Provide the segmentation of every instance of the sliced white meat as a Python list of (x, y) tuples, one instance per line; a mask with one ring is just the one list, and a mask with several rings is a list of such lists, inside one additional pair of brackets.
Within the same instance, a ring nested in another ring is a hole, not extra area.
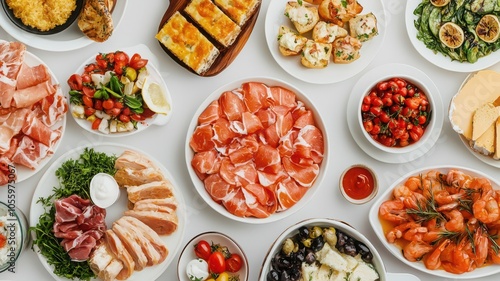
[(135, 263), (134, 269), (137, 271), (141, 271), (147, 266), (148, 260), (141, 247), (134, 237), (136, 235), (131, 231), (126, 229), (114, 222), (112, 228), (114, 232), (120, 239), (125, 247), (132, 257)]
[(125, 211), (124, 215), (134, 217), (138, 219), (147, 225), (152, 229), (159, 235), (168, 235), (172, 233), (177, 229), (178, 223), (178, 218), (176, 214), (164, 213), (160, 212), (148, 211), (143, 211), (129, 210)]
[(133, 232), (133, 236), (135, 240), (141, 247), (142, 251), (146, 256), (148, 261), (146, 266), (150, 266), (158, 264), (161, 258), (160, 254), (155, 248), (151, 242), (144, 236), (142, 232), (138, 231), (135, 229), (131, 228), (129, 223), (123, 220), (123, 217), (114, 222), (119, 226), (124, 228), (122, 229), (127, 229)]
[(169, 198), (153, 199), (145, 199), (138, 201), (134, 204), (134, 209), (137, 208), (142, 208), (141, 205), (146, 205), (153, 204), (160, 207), (167, 207), (173, 210), (177, 210), (178, 203), (175, 197), (167, 197)]
[(122, 220), (128, 223), (131, 228), (142, 233), (152, 244), (155, 249), (160, 253), (161, 257), (159, 263), (163, 262), (167, 257), (169, 252), (167, 247), (164, 242), (158, 234), (148, 226), (136, 218), (128, 216), (122, 216)]
[(168, 180), (164, 180), (162, 181), (158, 181), (147, 183), (141, 185), (135, 186), (126, 186), (128, 195), (128, 199), (133, 203), (145, 199), (156, 199), (172, 197), (173, 195), (173, 187), (172, 183)]
[(113, 230), (109, 229), (105, 232), (105, 240), (109, 248), (115, 257), (120, 260), (123, 264), (123, 268), (120, 272), (116, 277), (116, 279), (121, 280), (126, 280), (131, 276), (133, 272), (135, 267), (135, 263), (132, 257), (128, 251), (125, 247), (122, 241), (116, 234)]

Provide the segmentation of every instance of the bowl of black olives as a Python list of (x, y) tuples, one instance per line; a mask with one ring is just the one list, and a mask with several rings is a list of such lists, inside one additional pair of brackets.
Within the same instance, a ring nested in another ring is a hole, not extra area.
[(286, 229), (274, 242), (264, 260), (259, 277), (259, 281), (271, 281), (326, 280), (362, 280), (366, 281), (387, 280), (384, 264), (379, 254), (367, 238), (348, 224), (337, 220), (325, 218), (314, 218), (302, 221)]

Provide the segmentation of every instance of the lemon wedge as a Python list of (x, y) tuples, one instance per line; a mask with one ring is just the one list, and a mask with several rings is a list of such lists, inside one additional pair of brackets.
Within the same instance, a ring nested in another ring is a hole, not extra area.
[(146, 78), (141, 92), (144, 101), (148, 108), (155, 113), (166, 114), (170, 111), (170, 106), (167, 95), (166, 91), (157, 83), (150, 80), (150, 79)]
[(453, 49), (460, 47), (464, 41), (465, 37), (462, 28), (458, 25), (452, 22), (447, 22), (441, 26), (439, 30), (439, 38), (442, 43), (446, 46)]

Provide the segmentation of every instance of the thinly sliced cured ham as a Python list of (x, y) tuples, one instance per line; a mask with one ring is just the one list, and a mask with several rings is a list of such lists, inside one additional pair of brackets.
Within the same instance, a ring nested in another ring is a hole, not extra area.
[(50, 80), (51, 78), (48, 68), (42, 64), (31, 67), (24, 63), (23, 63), (19, 71), (17, 78), (17, 82), (16, 87), (18, 90), (27, 88), (41, 83)]
[(39, 142), (49, 147), (50, 147), (61, 137), (61, 133), (60, 129), (56, 130), (53, 130), (42, 122), (41, 120), (37, 118), (36, 114), (34, 112), (30, 112), (26, 117), (26, 119), (22, 128), (22, 132), (26, 135)]
[(57, 88), (48, 81), (46, 81), (27, 88), (21, 89), (16, 89), (13, 94), (12, 98), (12, 102), (11, 106), (18, 108), (30, 107), (39, 101), (48, 96), (56, 93)]
[(68, 104), (66, 103), (66, 99), (63, 94), (59, 86), (56, 86), (57, 88), (55, 93), (46, 97), (40, 102), (34, 106), (34, 110), (37, 114), (38, 118), (46, 125), (50, 127), (54, 126), (58, 121), (62, 119), (64, 115), (68, 110)]
[(0, 153), (6, 153), (10, 148), (11, 141), (13, 137), (19, 134), (26, 121), (26, 116), (30, 111), (27, 109), (21, 109), (23, 110), (18, 110), (8, 114), (8, 117), (3, 121), (5, 122), (0, 123)]
[[(19, 42), (6, 42), (0, 44), (0, 102), (4, 94), (8, 91), (15, 89), (17, 83), (16, 79), (23, 63), (26, 50), (26, 46)], [(10, 104), (4, 104), (0, 104), (5, 108), (10, 107)]]
[(48, 155), (53, 154), (53, 151), (48, 147), (41, 143), (33, 141), (32, 139), (27, 136), (23, 136), (12, 158), (12, 161), (17, 164), (19, 164), (31, 169), (35, 169), (39, 164), (42, 158), (43, 159)]
[(232, 214), (243, 217), (265, 218), (276, 212), (288, 209), (301, 199), (318, 177), (320, 165), (323, 159), (324, 147), (323, 134), (316, 126), (313, 114), (296, 96), (294, 92), (279, 86), (270, 87), (260, 82), (245, 82), (239, 88), (221, 93), (220, 97), (209, 104), (198, 118), (198, 123), (190, 140), (190, 146), (195, 153), (190, 163), (198, 177), (203, 181), (205, 189), (214, 201), (222, 205)]

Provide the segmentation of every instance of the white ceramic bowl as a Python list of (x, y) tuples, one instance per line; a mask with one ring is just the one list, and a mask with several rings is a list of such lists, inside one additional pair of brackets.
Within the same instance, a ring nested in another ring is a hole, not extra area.
[(403, 176), (394, 182), (373, 204), (369, 212), (369, 221), (375, 233), (381, 242), (391, 254), (392, 254), (402, 262), (411, 267), (428, 274), (452, 280), (463, 279), (475, 279), (500, 273), (500, 266), (494, 265), (484, 266), (463, 274), (455, 274), (449, 273), (443, 270), (428, 270), (422, 262), (409, 262), (402, 254), (401, 248), (397, 245), (388, 243), (385, 236), (384, 231), (380, 222), (378, 213), (380, 206), (383, 202), (392, 198), (393, 189), (397, 186), (402, 184), (411, 176), (422, 174), (424, 174), (432, 170), (436, 170), (445, 173), (451, 169), (455, 169), (476, 177), (482, 177), (490, 180), (494, 189), (500, 189), (499, 182), (493, 178), (479, 171), (470, 168), (451, 166), (433, 166), (415, 170)]
[[(432, 92), (428, 86), (418, 77), (410, 74), (394, 72), (392, 73), (386, 73), (368, 82), (358, 103), (358, 123), (366, 139), (377, 149), (388, 153), (399, 154), (408, 153), (418, 149), (434, 135), (431, 133), (436, 125), (436, 118), (432, 115), (436, 114), (434, 108), (435, 101), (433, 96), (440, 93)], [(404, 147), (389, 147), (382, 144), (372, 138), (368, 132), (364, 129), (361, 108), (363, 102), (363, 98), (369, 94), (372, 88), (380, 82), (388, 80), (395, 77), (402, 78), (416, 86), (425, 93), (428, 99), (431, 112), (430, 120), (424, 131), (424, 133), (420, 140)]]
[[(327, 131), (323, 122), (322, 118), (314, 105), (308, 98), (305, 93), (290, 84), (277, 79), (261, 77), (251, 77), (229, 83), (219, 88), (212, 93), (207, 98), (199, 107), (195, 113), (187, 131), (185, 149), (185, 153), (187, 168), (192, 181), (197, 191), (204, 200), (210, 206), (216, 211), (229, 218), (237, 221), (256, 224), (273, 222), (284, 218), (294, 213), (303, 207), (313, 196), (318, 189), (325, 175), (327, 168), (329, 159)], [(302, 101), (306, 107), (312, 111), (316, 125), (322, 132), (324, 143), (324, 151), (322, 163), (321, 163), (318, 176), (313, 184), (305, 194), (296, 204), (284, 211), (280, 212), (276, 212), (265, 218), (241, 217), (231, 214), (226, 208), (212, 199), (206, 190), (204, 184), (197, 175), (191, 164), (194, 154), (189, 144), (190, 140), (197, 125), (198, 116), (204, 111), (211, 102), (219, 98), (223, 92), (233, 90), (241, 87), (244, 82), (251, 82), (249, 81), (260, 82), (270, 86), (282, 86), (294, 92), (298, 100)]]
[[(22, 211), (18, 208), (13, 205), (9, 205), (5, 203), (0, 201), (0, 217), (5, 217), (7, 225), (7, 242), (5, 246), (7, 250), (5, 253), (6, 257), (6, 262), (0, 265), (0, 273), (10, 269), (11, 268), (15, 269), (16, 262), (22, 253), (29, 243), (30, 237), (28, 234), (28, 223), (27, 219)], [(8, 227), (13, 224), (15, 226), (14, 228)], [(13, 247), (16, 250), (12, 251), (9, 249)], [(0, 257), (3, 259), (5, 257)]]
[(238, 275), (240, 281), (248, 281), (249, 275), (249, 267), (248, 260), (243, 250), (233, 239), (226, 235), (222, 233), (218, 232), (206, 232), (198, 234), (194, 237), (186, 244), (181, 253), (178, 261), (177, 268), (178, 281), (191, 281), (188, 276), (186, 270), (187, 264), (192, 260), (197, 259), (195, 252), (195, 245), (202, 240), (207, 241), (210, 245), (215, 244), (219, 244), (227, 247), (230, 253), (235, 253), (239, 255), (242, 259), (242, 266), (239, 271), (234, 273), (229, 273), (232, 275)]
[(348, 224), (344, 222), (328, 218), (313, 218), (311, 219), (306, 219), (291, 226), (282, 232), (272, 245), (267, 253), (262, 265), (259, 277), (259, 281), (267, 281), (267, 275), (271, 268), (271, 261), (276, 254), (280, 252), (283, 244), (286, 239), (293, 236), (298, 233), (299, 228), (304, 226), (309, 228), (314, 226), (325, 227), (332, 227), (343, 232), (354, 239), (363, 243), (368, 247), (373, 255), (372, 263), (380, 276), (380, 280), (383, 281), (387, 280), (386, 271), (382, 258), (379, 254), (376, 249), (366, 237)]

